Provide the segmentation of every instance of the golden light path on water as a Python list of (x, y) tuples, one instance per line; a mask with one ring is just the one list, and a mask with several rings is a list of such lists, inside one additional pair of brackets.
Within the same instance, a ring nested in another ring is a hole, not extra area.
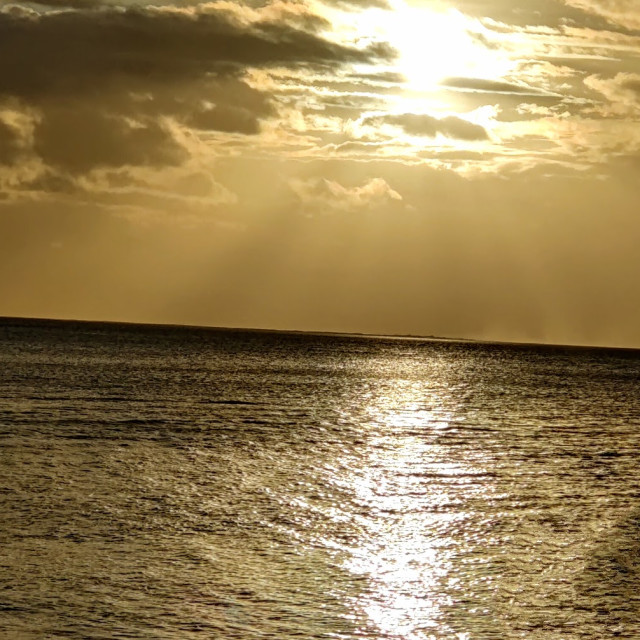
[[(345, 569), (367, 581), (368, 585), (352, 604), (355, 620), (367, 619), (365, 635), (373, 632), (378, 637), (408, 640), (427, 640), (445, 637), (467, 640), (467, 632), (450, 628), (445, 619), (449, 620), (457, 605), (452, 593), (466, 596), (458, 572), (467, 560), (461, 558), (461, 533), (464, 529), (466, 500), (476, 497), (483, 501), (492, 488), (486, 484), (486, 472), (470, 458), (462, 460), (459, 453), (453, 458), (450, 448), (438, 443), (439, 436), (456, 427), (451, 423), (455, 412), (451, 394), (444, 389), (436, 390), (424, 381), (396, 381), (392, 392), (374, 397), (365, 408), (370, 430), (366, 436), (363, 455), (347, 454), (339, 464), (350, 471), (333, 481), (345, 489), (351, 488), (359, 516), (361, 535), (344, 564)], [(475, 546), (480, 540), (470, 540), (470, 545)]]

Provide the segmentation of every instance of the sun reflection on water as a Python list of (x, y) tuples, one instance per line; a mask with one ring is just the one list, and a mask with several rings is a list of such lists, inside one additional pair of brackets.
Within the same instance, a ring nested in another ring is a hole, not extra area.
[(362, 534), (344, 562), (344, 568), (367, 582), (367, 586), (352, 604), (357, 618), (367, 620), (363, 634), (373, 631), (376, 636), (409, 640), (427, 640), (444, 637), (464, 640), (468, 634), (450, 628), (446, 621), (446, 610), (456, 606), (455, 594), (457, 589), (456, 556), (460, 547), (460, 535), (466, 516), (461, 498), (461, 483), (465, 492), (484, 492), (483, 485), (468, 480), (482, 472), (472, 462), (452, 457), (450, 448), (438, 443), (438, 434), (455, 427), (453, 420), (455, 408), (438, 393), (425, 394), (424, 384), (409, 384), (395, 388), (392, 394), (376, 398), (367, 408), (370, 430), (365, 439), (364, 452), (346, 465), (350, 472), (341, 478), (343, 486), (350, 485), (355, 506), (361, 516)]

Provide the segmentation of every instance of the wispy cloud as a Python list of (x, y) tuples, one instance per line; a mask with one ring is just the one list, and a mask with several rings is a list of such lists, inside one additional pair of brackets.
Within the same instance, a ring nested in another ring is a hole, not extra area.
[(387, 124), (400, 127), (407, 133), (411, 135), (433, 137), (440, 135), (450, 138), (471, 141), (484, 140), (488, 138), (487, 133), (484, 128), (458, 117), (452, 116), (438, 118), (425, 114), (406, 113), (402, 114), (366, 117), (362, 124), (376, 126)]

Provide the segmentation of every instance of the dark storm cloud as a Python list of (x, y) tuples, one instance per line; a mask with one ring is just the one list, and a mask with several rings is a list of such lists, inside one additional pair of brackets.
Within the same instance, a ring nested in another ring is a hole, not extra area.
[(484, 128), (457, 117), (451, 116), (440, 119), (424, 114), (405, 113), (394, 115), (369, 117), (364, 120), (364, 124), (379, 126), (383, 124), (388, 124), (401, 127), (405, 132), (411, 135), (434, 137), (439, 134), (449, 138), (470, 141), (486, 140), (488, 136)]

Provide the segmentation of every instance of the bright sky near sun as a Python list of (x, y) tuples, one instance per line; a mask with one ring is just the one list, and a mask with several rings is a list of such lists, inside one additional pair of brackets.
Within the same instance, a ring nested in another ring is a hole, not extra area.
[(636, 304), (640, 146), (640, 5), (634, 0), (308, 0), (260, 0), (204, 2), (193, 0), (58, 0), (18, 2), (4, 0), (0, 10), (0, 314), (295, 329), (425, 334), (501, 339), (640, 346), (640, 305)]
[(508, 53), (487, 48), (473, 38), (473, 30), (482, 30), (481, 24), (449, 6), (431, 6), (427, 3), (411, 4), (398, 0), (390, 4), (392, 9), (370, 9), (358, 14), (335, 16), (353, 31), (352, 37), (358, 41), (379, 41), (388, 42), (397, 50), (397, 56), (388, 67), (404, 76), (405, 91), (431, 93), (438, 92), (440, 83), (448, 77), (501, 77), (515, 66)]

